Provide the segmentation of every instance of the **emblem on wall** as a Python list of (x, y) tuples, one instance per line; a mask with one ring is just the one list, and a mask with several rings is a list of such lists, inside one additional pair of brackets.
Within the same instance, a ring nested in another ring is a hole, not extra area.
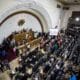
[(25, 24), (25, 20), (23, 19), (22, 19), (18, 21), (18, 26), (23, 26)]

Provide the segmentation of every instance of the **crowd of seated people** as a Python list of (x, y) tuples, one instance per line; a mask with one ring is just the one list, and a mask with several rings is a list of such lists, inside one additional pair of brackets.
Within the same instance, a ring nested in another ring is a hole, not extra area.
[[(77, 74), (78, 72), (77, 72), (78, 70), (77, 70), (77, 66), (79, 68), (79, 62), (78, 65), (76, 63), (74, 64), (74, 62), (68, 58), (69, 58), (70, 56), (73, 56), (73, 55), (71, 55), (72, 54), (72, 50), (70, 50), (71, 47), (73, 49), (72, 47), (73, 47), (74, 44), (75, 43), (75, 40), (72, 38), (72, 40), (71, 40), (71, 36), (70, 39), (68, 38), (69, 40), (66, 39), (67, 40), (66, 43), (64, 45), (62, 45), (62, 47), (60, 47), (60, 49), (57, 49), (57, 52), (56, 51), (53, 52), (56, 55), (55, 58), (56, 60), (53, 62), (54, 65), (53, 66), (51, 66), (51, 69), (48, 72), (45, 73), (48, 73), (47, 75), (45, 74), (45, 77), (42, 78), (40, 77), (40, 71), (36, 72), (36, 75), (34, 74), (34, 77), (35, 77), (34, 80), (35, 80), (36, 77), (38, 80), (46, 80), (46, 77), (47, 77), (47, 80), (68, 80), (69, 77), (67, 77), (67, 79), (66, 79), (66, 76), (68, 74), (70, 76), (71, 75), (71, 77), (73, 72), (76, 73), (76, 74), (74, 74), (76, 77), (77, 78), (77, 76), (79, 76), (79, 74)], [(48, 59), (46, 61), (48, 60), (49, 66), (47, 67), (48, 69), (50, 68), (51, 62), (50, 63)], [(69, 51), (67, 51), (68, 53), (66, 53), (66, 50), (69, 50)], [(46, 67), (46, 63), (44, 63), (45, 66)], [(44, 75), (43, 75), (45, 72), (43, 72), (43, 74), (42, 75), (44, 76)], [(48, 57), (50, 56), (50, 53)], [(43, 71), (44, 71), (44, 68), (43, 68)], [(76, 80), (79, 80), (79, 79), (76, 79)], [(60, 50), (61, 52), (58, 51)], [(80, 58), (77, 56), (78, 58)], [(71, 73), (70, 75), (69, 73)], [(65, 55), (62, 54), (65, 54)], [(59, 60), (58, 57), (59, 57)], [(68, 41), (70, 41), (68, 42)], [(62, 50), (61, 49), (62, 48)], [(66, 55), (66, 57), (65, 56)], [(56, 56), (58, 56), (56, 57)], [(74, 68), (76, 68), (74, 69)], [(38, 75), (36, 76), (36, 75)], [(71, 42), (70, 42), (71, 41)], [(69, 45), (68, 44), (69, 44)], [(42, 66), (43, 67), (43, 66)], [(47, 71), (47, 70), (46, 70)], [(52, 76), (51, 76), (52, 75)], [(48, 77), (47, 76), (48, 76)]]
[[(13, 73), (10, 73), (14, 76), (10, 78), (14, 78), (14, 80), (29, 80), (27, 79), (34, 80), (74, 80), (72, 79), (76, 80), (79, 80), (80, 70), (79, 57), (80, 55), (77, 55), (77, 59), (73, 59), (73, 58), (75, 54), (75, 52), (73, 52), (73, 50), (76, 44), (77, 38), (71, 37), (73, 36), (66, 36), (68, 35), (61, 36), (59, 33), (58, 36), (48, 36), (50, 35), (46, 33), (42, 33), (38, 35), (42, 37), (40, 44), (36, 49), (31, 52), (30, 53), (30, 49), (27, 49), (23, 52), (24, 53), (20, 55), (19, 60), (19, 67), (16, 67), (13, 75)], [(76, 62), (77, 60), (77, 64)]]
[(10, 49), (10, 48), (4, 45), (0, 45), (0, 72), (3, 72), (8, 69), (10, 70), (10, 67), (8, 57), (8, 53), (9, 53), (8, 49)]
[[(12, 32), (12, 34), (7, 37), (7, 38), (4, 38), (4, 40), (2, 41), (2, 43), (0, 44), (0, 60), (1, 60), (1, 66), (4, 61), (7, 60), (9, 62), (13, 60), (19, 55), (19, 50), (14, 47), (18, 46), (18, 44), (17, 41), (16, 41), (14, 36), (16, 36), (17, 34), (20, 34), (26, 32), (26, 34), (28, 33), (28, 34), (30, 34), (28, 35), (29, 36), (29, 35), (34, 35), (34, 32), (32, 31), (32, 29), (30, 29), (28, 32), (26, 29), (24, 29), (20, 31)], [(25, 40), (23, 38), (22, 43), (19, 44), (23, 44), (24, 43), (24, 44), (27, 43), (27, 40)], [(35, 38), (38, 38), (38, 36), (40, 36), (40, 35), (36, 35)], [(21, 38), (22, 35), (21, 36), (20, 35), (18, 37), (20, 37)], [(1, 71), (3, 71), (1, 67)], [(37, 33), (39, 33), (37, 32)], [(32, 34), (31, 33), (32, 33)], [(33, 36), (34, 37), (34, 36)], [(26, 42), (25, 42), (26, 41)], [(3, 68), (4, 69), (4, 68)]]
[[(36, 32), (32, 31), (32, 29), (31, 29), (27, 31), (27, 29), (22, 29), (24, 30), (12, 32), (12, 34), (8, 36), (8, 37), (3, 40), (2, 44), (8, 47), (13, 47), (27, 43), (28, 42), (27, 38), (28, 40), (30, 36), (32, 39), (32, 37), (36, 38), (38, 36), (35, 37), (34, 33)], [(37, 31), (36, 33), (38, 33)], [(30, 40), (29, 39), (29, 41), (30, 41)]]
[[(79, 40), (80, 38), (74, 37), (73, 37), (70, 35), (66, 36), (68, 35), (61, 35), (61, 33), (58, 34), (58, 36), (50, 36), (49, 33), (40, 33), (36, 36), (39, 37), (41, 37), (41, 40), (39, 46), (32, 51), (30, 51), (30, 48), (26, 47), (26, 49), (24, 49), (23, 53), (19, 55), (18, 62), (19, 66), (15, 68), (15, 71), (11, 71), (10, 74), (11, 80), (29, 80), (27, 79), (34, 80), (78, 80), (80, 79), (79, 74), (80, 76), (80, 62), (79, 47), (80, 43), (79, 45)], [(1, 67), (0, 70), (2, 71)], [(0, 64), (2, 64), (1, 62)]]

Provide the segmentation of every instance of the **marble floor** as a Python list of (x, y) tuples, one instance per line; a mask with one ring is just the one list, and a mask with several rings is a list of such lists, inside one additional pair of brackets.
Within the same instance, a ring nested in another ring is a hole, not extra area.
[[(0, 80), (10, 80), (10, 79), (9, 75), (8, 75), (10, 71), (8, 70), (6, 71), (5, 71), (2, 73), (0, 73)], [(18, 58), (16, 58), (16, 59), (10, 62), (11, 70), (14, 70), (16, 66), (17, 68), (18, 64)]]

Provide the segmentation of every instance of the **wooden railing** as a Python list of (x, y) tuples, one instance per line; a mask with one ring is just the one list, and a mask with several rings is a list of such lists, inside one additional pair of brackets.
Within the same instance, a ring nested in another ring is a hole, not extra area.
[(24, 49), (28, 46), (30, 46), (30, 48), (32, 48), (36, 47), (40, 44), (41, 38), (42, 37), (39, 38), (34, 40), (30, 42), (24, 44), (16, 47), (19, 51), (22, 51), (19, 53), (22, 53)]
[(18, 44), (19, 41), (19, 43), (24, 41), (22, 40), (27, 40), (25, 41), (29, 42), (35, 39), (34, 36), (34, 32), (29, 32), (31, 31), (27, 32), (22, 32), (14, 35), (13, 37)]

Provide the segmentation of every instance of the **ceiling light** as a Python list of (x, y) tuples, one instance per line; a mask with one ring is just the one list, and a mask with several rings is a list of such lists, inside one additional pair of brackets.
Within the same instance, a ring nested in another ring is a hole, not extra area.
[(75, 21), (79, 22), (77, 21), (80, 21), (80, 18), (78, 17), (76, 17), (75, 20)]

